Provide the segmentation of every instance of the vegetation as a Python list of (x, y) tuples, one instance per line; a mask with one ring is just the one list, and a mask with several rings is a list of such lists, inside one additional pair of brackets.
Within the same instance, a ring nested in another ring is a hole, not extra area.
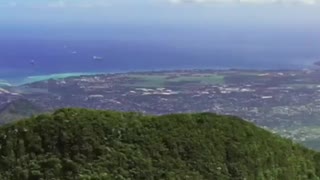
[(177, 76), (163, 75), (131, 75), (128, 77), (133, 78), (137, 81), (132, 84), (128, 84), (129, 86), (142, 87), (159, 88), (164, 87), (171, 86), (177, 83), (185, 83), (208, 84), (212, 85), (217, 84), (223, 84), (224, 82), (224, 76), (213, 74), (199, 74), (198, 76), (190, 75), (181, 75)]
[(62, 179), (71, 180), (146, 179), (170, 179), (174, 180), (195, 179), (243, 180), (298, 179), (320, 179), (320, 155), (314, 152), (268, 132), (236, 117), (215, 115), (210, 113), (169, 115), (157, 117), (153, 116), (145, 116), (134, 113), (125, 113), (76, 109), (61, 109), (50, 115), (42, 115), (0, 127), (0, 179), (27, 180), (49, 179), (54, 180)]
[(0, 124), (3, 124), (24, 118), (44, 112), (45, 111), (41, 108), (35, 105), (31, 102), (25, 99), (18, 99), (16, 100), (11, 102), (5, 105), (4, 107), (0, 108)]

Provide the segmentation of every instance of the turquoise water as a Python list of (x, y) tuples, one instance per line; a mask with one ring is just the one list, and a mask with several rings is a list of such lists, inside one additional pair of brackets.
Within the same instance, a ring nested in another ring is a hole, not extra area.
[(0, 80), (0, 87), (3, 86), (11, 86), (13, 84), (11, 84), (5, 80)]
[(99, 74), (97, 73), (59, 73), (61, 74), (56, 74), (42, 75), (34, 76), (30, 76), (24, 79), (23, 79), (22, 83), (28, 83), (40, 81), (51, 79), (60, 79), (64, 78), (73, 77), (84, 75), (90, 75)]
[(7, 80), (0, 80), (0, 86), (14, 86), (21, 85), (25, 84), (30, 83), (47, 80), (52, 79), (61, 79), (71, 77), (76, 77), (84, 75), (89, 75), (100, 74), (102, 73), (92, 73), (79, 72), (75, 73), (59, 73), (55, 74), (39, 75), (33, 76), (21, 77), (11, 78), (13, 79), (8, 78)]

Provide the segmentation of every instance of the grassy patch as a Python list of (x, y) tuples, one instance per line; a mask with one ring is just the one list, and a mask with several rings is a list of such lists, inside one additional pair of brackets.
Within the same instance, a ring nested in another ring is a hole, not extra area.
[(189, 82), (198, 83), (203, 85), (204, 84), (209, 84), (207, 85), (216, 84), (223, 84), (224, 82), (224, 76), (213, 74), (198, 74), (194, 75), (179, 75), (175, 76), (169, 75), (129, 75), (130, 78), (133, 78), (137, 80), (135, 82), (131, 84), (127, 84), (127, 86), (142, 87), (156, 87), (154, 88), (161, 87), (165, 87), (167, 83), (168, 84), (170, 83)]
[(130, 78), (136, 79), (136, 81), (132, 84), (127, 84), (128, 86), (141, 87), (164, 87), (167, 80), (168, 76), (164, 75), (129, 75)]
[(204, 76), (181, 76), (170, 80), (170, 82), (174, 82), (191, 81), (197, 81), (202, 84), (220, 84), (224, 83), (224, 76), (216, 75), (208, 75)]

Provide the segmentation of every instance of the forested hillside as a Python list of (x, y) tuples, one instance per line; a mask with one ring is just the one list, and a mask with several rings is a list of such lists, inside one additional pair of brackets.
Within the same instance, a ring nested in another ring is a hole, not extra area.
[(19, 120), (19, 119), (28, 117), (34, 115), (39, 114), (44, 111), (43, 109), (37, 106), (31, 102), (25, 99), (18, 99), (11, 102), (9, 102), (2, 107), (0, 107), (0, 124), (5, 124), (10, 122)]
[(239, 179), (256, 180), (267, 180), (274, 179), (285, 180), (320, 179), (320, 159), (318, 154), (312, 151), (281, 138), (236, 117), (224, 116), (206, 113), (198, 114), (181, 114), (156, 117), (152, 116), (146, 116), (134, 113), (125, 113), (79, 109), (61, 109), (50, 115), (42, 115), (26, 120), (7, 125), (0, 128), (0, 179), (25, 180), (36, 180), (45, 179), (56, 180), (60, 179), (73, 180), (142, 179), (181, 179), (235, 180)]

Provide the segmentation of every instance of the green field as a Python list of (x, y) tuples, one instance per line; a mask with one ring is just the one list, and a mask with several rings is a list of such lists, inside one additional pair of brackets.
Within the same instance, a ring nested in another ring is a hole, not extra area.
[(132, 84), (127, 84), (128, 86), (143, 87), (166, 87), (168, 84), (173, 83), (189, 83), (187, 82), (194, 83), (198, 83), (203, 85), (208, 84), (206, 85), (223, 84), (224, 82), (224, 76), (213, 74), (204, 74), (199, 75), (181, 75), (177, 76), (167, 75), (128, 75), (128, 77), (132, 78), (137, 80)]

